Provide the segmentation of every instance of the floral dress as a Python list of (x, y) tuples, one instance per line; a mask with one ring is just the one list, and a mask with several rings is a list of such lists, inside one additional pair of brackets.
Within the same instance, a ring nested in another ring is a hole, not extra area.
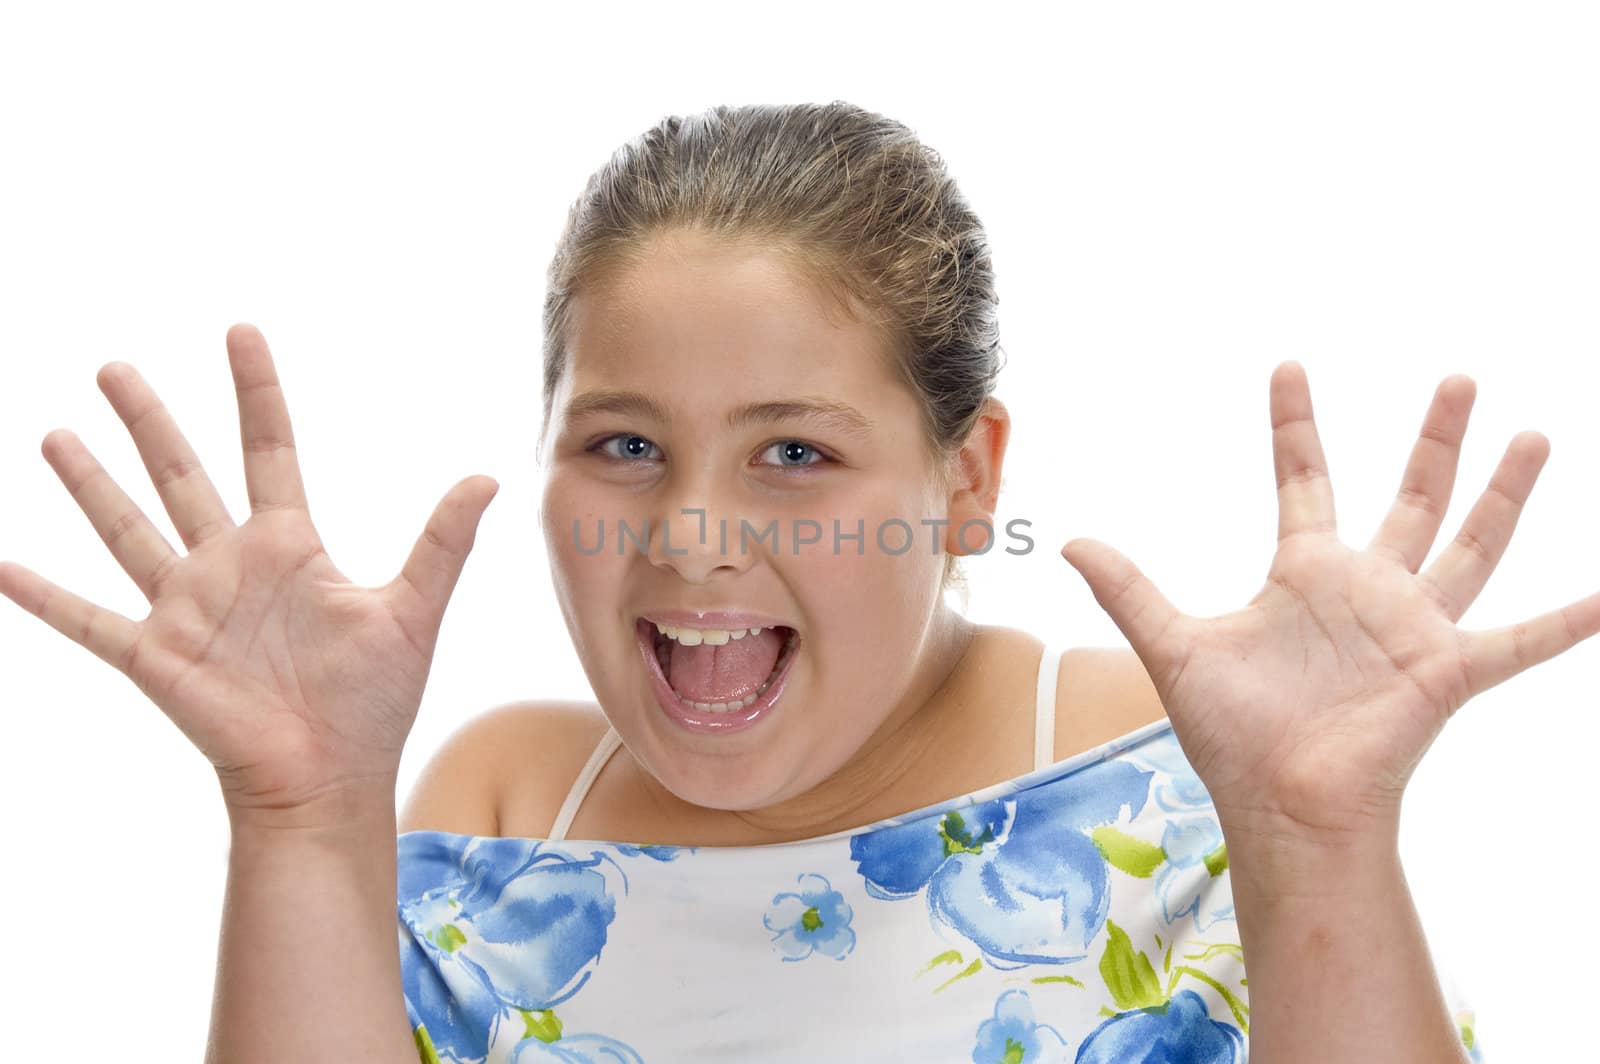
[[(977, 792), (858, 829), (788, 843), (730, 847), (683, 847), (409, 832), (398, 837), (398, 925), (405, 1003), (422, 1061), (613, 1064), (700, 1062), (968, 1062), (976, 1064), (1228, 1064), (1247, 1060), (1248, 990), (1230, 889), (1227, 852), (1209, 797), (1163, 719), (1089, 751)], [(1472, 1060), (1483, 1060), (1468, 1009), (1445, 976), (1446, 995)]]

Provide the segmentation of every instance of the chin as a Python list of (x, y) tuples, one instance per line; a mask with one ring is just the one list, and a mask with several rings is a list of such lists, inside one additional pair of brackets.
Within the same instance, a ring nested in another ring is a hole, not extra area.
[(662, 787), (684, 802), (701, 808), (731, 812), (759, 809), (783, 800), (793, 788), (784, 786), (778, 777), (786, 777), (779, 766), (768, 763), (769, 758), (758, 758), (762, 763), (752, 765), (749, 754), (731, 758), (699, 755), (683, 749), (664, 748), (656, 744), (653, 736), (651, 749), (642, 765)]

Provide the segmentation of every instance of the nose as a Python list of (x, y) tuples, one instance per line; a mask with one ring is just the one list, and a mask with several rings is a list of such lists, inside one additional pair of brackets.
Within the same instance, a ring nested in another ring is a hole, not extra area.
[(686, 504), (673, 508), (651, 525), (648, 556), (653, 565), (674, 571), (686, 582), (699, 583), (710, 579), (720, 571), (733, 575), (748, 570), (752, 563), (751, 553), (741, 539), (738, 517), (704, 505)]

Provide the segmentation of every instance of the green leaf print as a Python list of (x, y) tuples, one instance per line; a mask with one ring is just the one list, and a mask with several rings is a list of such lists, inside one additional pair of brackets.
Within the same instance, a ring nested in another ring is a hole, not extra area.
[(1204, 856), (1203, 861), (1211, 877), (1215, 878), (1228, 868), (1228, 861), (1225, 843)]
[(453, 924), (444, 924), (428, 937), (444, 952), (452, 952), (466, 943), (467, 939), (463, 932)]
[(525, 1022), (524, 1038), (534, 1038), (547, 1044), (558, 1041), (561, 1037), (562, 1023), (553, 1010), (520, 1010)]
[(1166, 859), (1166, 854), (1161, 847), (1126, 834), (1114, 827), (1107, 825), (1096, 829), (1092, 834), (1092, 841), (1104, 858), (1113, 866), (1135, 877), (1148, 878)]
[(966, 827), (964, 819), (959, 812), (951, 811), (940, 821), (939, 833), (943, 841), (945, 857), (949, 857), (959, 853), (981, 854), (983, 844), (994, 841), (993, 830), (985, 824), (982, 835), (975, 836)]
[(1109, 918), (1105, 924), (1108, 933), (1106, 949), (1099, 965), (1099, 971), (1108, 990), (1120, 1010), (1160, 1006), (1168, 1000), (1150, 962), (1143, 952), (1135, 950), (1127, 934)]
[(418, 1025), (414, 1031), (414, 1039), (418, 1049), (421, 1064), (441, 1064), (440, 1059), (427, 1031), (425, 1025)]

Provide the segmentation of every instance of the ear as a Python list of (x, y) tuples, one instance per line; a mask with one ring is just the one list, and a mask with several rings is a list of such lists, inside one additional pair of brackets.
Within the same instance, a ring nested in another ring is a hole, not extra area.
[[(1009, 413), (999, 398), (989, 396), (963, 447), (952, 459), (947, 512), (949, 523), (944, 530), (944, 550), (950, 554), (967, 555), (992, 548), (997, 535), (992, 527), (1002, 480), (1002, 467), (1011, 428)], [(962, 525), (973, 522), (962, 536)]]

